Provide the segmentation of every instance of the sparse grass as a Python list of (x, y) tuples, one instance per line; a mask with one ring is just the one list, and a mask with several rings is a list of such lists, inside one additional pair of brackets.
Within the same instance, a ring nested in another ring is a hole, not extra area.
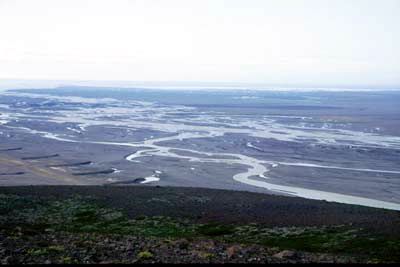
[[(231, 242), (264, 245), (270, 247), (277, 247), (281, 249), (291, 249), (311, 252), (334, 253), (346, 255), (356, 255), (367, 258), (371, 261), (400, 261), (400, 240), (395, 237), (380, 236), (346, 225), (331, 227), (291, 227), (267, 228), (257, 224), (237, 225), (230, 225), (214, 223), (204, 224), (197, 224), (185, 219), (176, 219), (159, 216), (148, 217), (144, 216), (138, 216), (134, 219), (129, 219), (122, 210), (111, 209), (97, 205), (92, 199), (79, 197), (72, 198), (61, 201), (48, 200), (34, 201), (29, 198), (18, 197), (10, 195), (0, 195), (0, 227), (10, 235), (17, 238), (22, 235), (33, 235), (44, 232), (59, 231), (100, 234), (112, 234), (160, 237), (170, 240), (177, 238), (197, 238), (206, 237)], [(52, 253), (60, 254), (64, 253), (64, 247), (56, 245), (46, 247), (29, 249), (26, 253), (31, 256), (42, 256)], [(150, 259), (154, 255), (148, 251), (143, 251), (137, 255), (139, 259)], [(64, 257), (61, 262), (68, 263), (74, 262), (70, 257)], [(211, 258), (212, 254), (206, 256)]]
[(27, 251), (27, 254), (31, 256), (39, 256), (46, 255), (48, 254), (48, 250), (44, 248), (34, 249), (32, 248)]
[(141, 251), (143, 252), (139, 252), (137, 256), (138, 256), (138, 259), (144, 260), (153, 258), (154, 255), (151, 252), (147, 251)]

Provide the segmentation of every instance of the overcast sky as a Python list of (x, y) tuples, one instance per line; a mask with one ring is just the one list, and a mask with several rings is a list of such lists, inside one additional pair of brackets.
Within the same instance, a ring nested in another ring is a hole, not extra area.
[(122, 80), (145, 81), (176, 81), (241, 82), (292, 85), (331, 86), (341, 85), (356, 86), (400, 86), (400, 0), (180, 0), (25, 0), (0, 0), (0, 79)]

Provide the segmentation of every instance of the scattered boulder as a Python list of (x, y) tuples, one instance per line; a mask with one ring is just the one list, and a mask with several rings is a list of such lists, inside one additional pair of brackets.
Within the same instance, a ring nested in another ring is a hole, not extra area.
[(273, 255), (275, 257), (281, 259), (294, 259), (298, 256), (296, 252), (294, 251), (288, 250), (284, 250), (280, 252)]
[(237, 245), (233, 245), (233, 246), (228, 247), (226, 251), (226, 255), (227, 254), (229, 258), (231, 258), (238, 254), (241, 250), (242, 249), (241, 246)]

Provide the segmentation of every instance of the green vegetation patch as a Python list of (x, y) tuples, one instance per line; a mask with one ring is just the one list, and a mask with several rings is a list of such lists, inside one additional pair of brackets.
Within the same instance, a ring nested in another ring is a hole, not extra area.
[(151, 252), (147, 251), (141, 251), (143, 252), (139, 252), (138, 255), (138, 259), (150, 259), (154, 257), (154, 256)]
[(198, 234), (208, 236), (213, 236), (230, 235), (235, 233), (235, 227), (231, 225), (225, 225), (214, 223), (210, 223), (212, 224), (199, 225), (196, 229)]

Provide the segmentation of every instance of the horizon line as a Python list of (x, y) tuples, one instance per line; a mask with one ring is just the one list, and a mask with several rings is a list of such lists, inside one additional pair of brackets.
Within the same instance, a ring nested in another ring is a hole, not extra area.
[[(400, 91), (400, 86), (394, 85), (383, 86), (375, 85), (338, 85), (312, 85), (299, 83), (299, 85), (285, 84), (277, 84), (257, 82), (237, 82), (215, 81), (146, 81), (124, 80), (114, 80), (66, 79), (10, 79), (0, 78), (0, 90), (26, 89), (49, 89), (63, 87), (91, 87), (104, 88), (113, 87), (131, 89), (175, 89), (179, 90), (186, 89), (197, 90), (201, 89), (228, 90), (254, 90), (277, 91)], [(42, 88), (37, 88), (38, 86)]]

